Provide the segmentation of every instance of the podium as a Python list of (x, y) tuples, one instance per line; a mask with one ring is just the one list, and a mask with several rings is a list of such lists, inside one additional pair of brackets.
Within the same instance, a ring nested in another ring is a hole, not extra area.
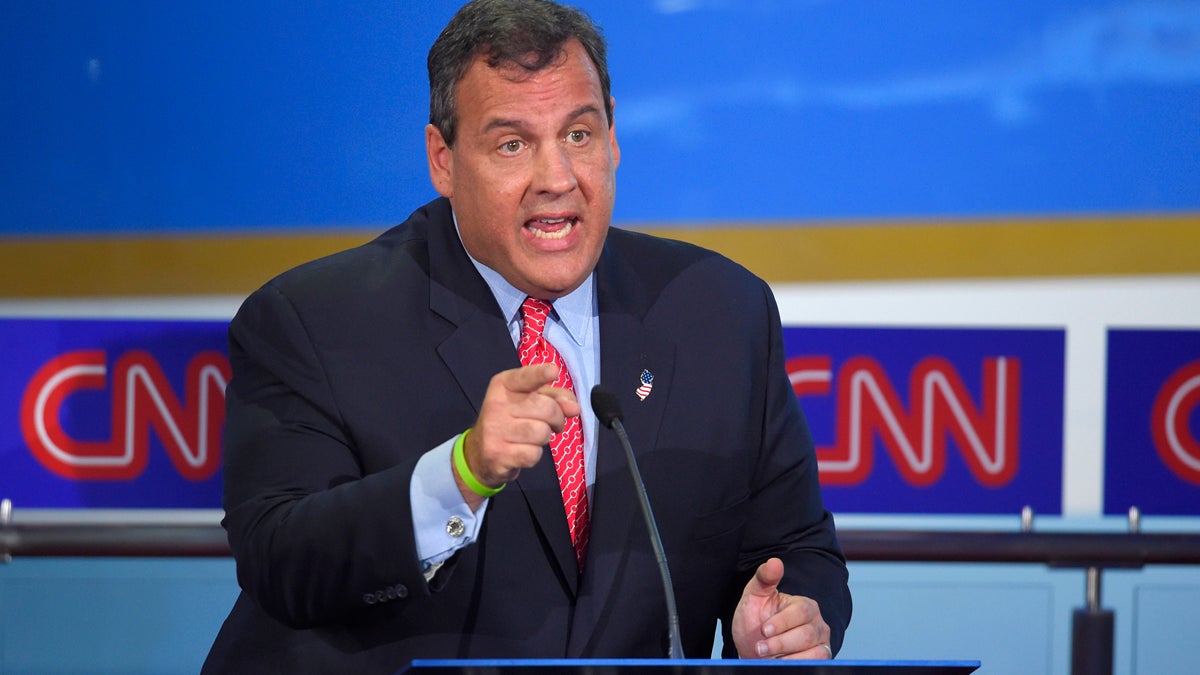
[(832, 660), (818, 661), (752, 660), (586, 659), (480, 660), (415, 660), (397, 673), (405, 675), (505, 675), (523, 673), (535, 675), (619, 675), (627, 673), (634, 675), (765, 675), (782, 672), (797, 675), (967, 675), (980, 667), (979, 661), (901, 661), (879, 660)]

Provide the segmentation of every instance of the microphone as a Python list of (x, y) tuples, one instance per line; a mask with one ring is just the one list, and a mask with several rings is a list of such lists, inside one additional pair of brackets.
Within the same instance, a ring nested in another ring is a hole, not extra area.
[(591, 391), (591, 403), (593, 411), (603, 425), (615, 431), (625, 451), (631, 475), (636, 491), (652, 547), (656, 557), (663, 585), (668, 616), (669, 659), (684, 659), (680, 637), (678, 612), (676, 605), (670, 573), (660, 534), (650, 505), (644, 483), (630, 443), (622, 422), (622, 415), (618, 398), (597, 384)]

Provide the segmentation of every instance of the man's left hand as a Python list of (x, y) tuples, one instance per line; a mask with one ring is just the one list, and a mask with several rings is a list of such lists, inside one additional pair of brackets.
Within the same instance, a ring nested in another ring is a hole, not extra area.
[(773, 557), (761, 565), (745, 588), (733, 616), (731, 633), (740, 658), (831, 659), (833, 654), (830, 646), (830, 628), (822, 618), (818, 604), (810, 598), (778, 592), (778, 584), (783, 579), (784, 567), (782, 561)]

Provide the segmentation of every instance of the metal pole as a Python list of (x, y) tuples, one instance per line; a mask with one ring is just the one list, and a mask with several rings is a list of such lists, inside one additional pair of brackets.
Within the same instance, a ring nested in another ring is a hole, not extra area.
[(1114, 626), (1114, 612), (1101, 608), (1101, 569), (1097, 567), (1088, 567), (1086, 574), (1086, 607), (1074, 611), (1072, 627), (1071, 675), (1113, 675)]
[[(11, 521), (12, 511), (12, 503), (8, 498), (4, 498), (0, 503), (0, 530), (7, 528)], [(4, 544), (3, 541), (0, 541), (0, 564), (6, 564), (12, 562), (12, 557), (11, 553)]]

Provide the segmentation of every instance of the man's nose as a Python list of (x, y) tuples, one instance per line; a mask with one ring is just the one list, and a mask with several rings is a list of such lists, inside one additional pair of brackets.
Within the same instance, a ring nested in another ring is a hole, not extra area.
[(565, 150), (557, 145), (551, 145), (540, 147), (534, 158), (534, 189), (540, 192), (556, 194), (563, 194), (569, 192), (575, 188), (577, 184), (573, 165)]

